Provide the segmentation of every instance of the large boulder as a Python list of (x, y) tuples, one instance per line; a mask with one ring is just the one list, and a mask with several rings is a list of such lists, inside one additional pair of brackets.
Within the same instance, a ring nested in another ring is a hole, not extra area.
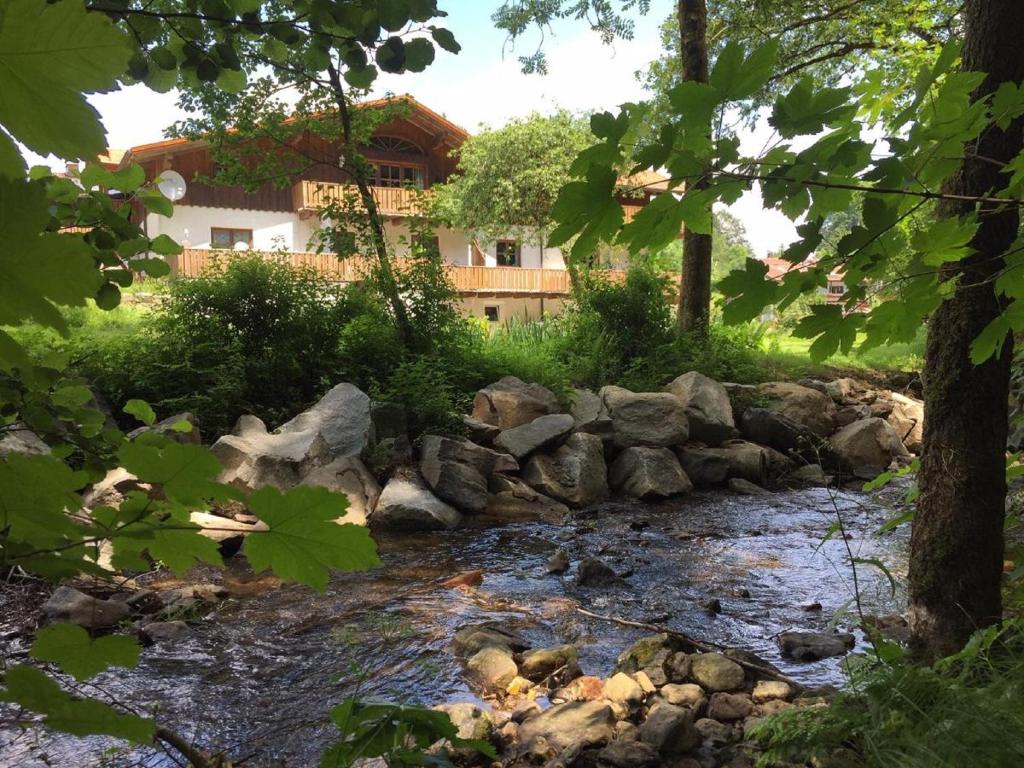
[(678, 460), (671, 450), (666, 448), (633, 447), (623, 450), (612, 464), (609, 473), (609, 479), (613, 488), (620, 490), (635, 498), (649, 500), (669, 497), (689, 493), (693, 488), (693, 484), (682, 469)]
[(717, 445), (723, 441), (737, 436), (732, 408), (728, 393), (722, 384), (696, 371), (692, 371), (678, 377), (665, 387), (666, 391), (678, 397), (684, 404), (689, 423), (689, 438), (713, 445)]
[(745, 410), (741, 419), (741, 428), (743, 437), (751, 442), (769, 446), (782, 452), (797, 451), (805, 451), (812, 448), (820, 442), (820, 438), (809, 429), (791, 419), (782, 413), (765, 408), (752, 407)]
[(9, 429), (0, 435), (0, 458), (4, 458), (10, 454), (33, 455), (50, 454), (50, 448), (38, 435), (27, 429)]
[(682, 469), (695, 486), (703, 488), (723, 483), (729, 478), (730, 466), (728, 458), (720, 451), (699, 445), (683, 445), (676, 448), (676, 454)]
[(102, 479), (92, 485), (83, 495), (83, 508), (92, 509), (102, 506), (119, 508), (126, 495), (133, 491), (139, 491), (148, 492), (153, 486), (142, 482), (133, 474), (121, 467), (117, 467), (108, 471)]
[(550, 455), (539, 454), (532, 457), (524, 469), (523, 478), (527, 484), (544, 494), (572, 506), (582, 506), (598, 502), (608, 496), (607, 469), (604, 459), (603, 444), (598, 436), (586, 433), (573, 433), (566, 442)]
[(612, 421), (613, 440), (616, 446), (622, 448), (636, 446), (669, 447), (685, 442), (688, 438), (689, 430), (685, 407), (680, 399), (666, 392), (656, 393), (635, 393), (616, 386), (605, 386), (599, 393)]
[(552, 706), (523, 723), (519, 732), (520, 740), (527, 746), (537, 745), (541, 739), (556, 750), (560, 751), (577, 742), (592, 744), (602, 744), (611, 740), (614, 733), (613, 727), (615, 719), (611, 706), (606, 702), (599, 700), (592, 701), (577, 701)]
[(111, 627), (116, 625), (129, 616), (130, 611), (126, 603), (95, 598), (69, 586), (61, 586), (54, 591), (42, 608), (49, 621), (75, 624), (90, 630)]
[(740, 440), (727, 441), (717, 448), (705, 449), (707, 453), (719, 456), (727, 462), (729, 468), (728, 473), (729, 478), (740, 478), (759, 485), (766, 485), (788, 468), (790, 462), (784, 455), (771, 448)]
[(892, 409), (886, 419), (895, 430), (909, 451), (916, 454), (920, 454), (923, 444), (924, 406), (922, 401), (897, 393), (892, 393), (888, 396), (892, 404)]
[(422, 461), (420, 467), (422, 476), (437, 497), (451, 504), (460, 510), (472, 514), (477, 514), (483, 511), (487, 505), (488, 494), (487, 489), (487, 480), (474, 466), (453, 461)]
[(483, 447), (468, 440), (435, 435), (423, 435), (421, 442), (421, 465), (436, 462), (455, 462), (470, 465), (486, 478), (495, 473), (513, 473), (519, 470), (519, 463), (510, 455)]
[(416, 472), (409, 467), (400, 470), (389, 480), (379, 498), (375, 509), (367, 521), (372, 528), (393, 530), (403, 532), (446, 529), (454, 528), (461, 522), (461, 516), (459, 512), (433, 495)]
[(478, 421), (496, 426), (502, 429), (509, 429), (528, 423), (541, 416), (556, 413), (560, 410), (558, 399), (551, 391), (539, 384), (525, 382), (513, 376), (507, 376), (477, 392), (473, 402), (472, 417)]
[(777, 638), (783, 655), (799, 661), (814, 661), (834, 656), (844, 655), (854, 648), (856, 640), (852, 634), (846, 633), (822, 633), (789, 631), (781, 633)]
[(768, 409), (781, 414), (796, 423), (806, 428), (821, 438), (829, 437), (834, 428), (833, 420), (836, 409), (834, 402), (829, 396), (819, 391), (790, 382), (768, 382), (757, 386), (757, 395), (766, 401)]
[(241, 416), (231, 434), (218, 439), (210, 449), (224, 467), (219, 480), (249, 492), (268, 485), (283, 490), (293, 487), (311, 470), (330, 461), (333, 455), (323, 436), (316, 430), (296, 431), (274, 434), (268, 433), (263, 422), (254, 416)]
[(745, 678), (744, 668), (734, 661), (719, 653), (702, 653), (691, 656), (691, 668), (690, 673), (693, 680), (706, 690), (712, 692), (737, 690), (743, 686)]
[(488, 488), (490, 492), (483, 515), (503, 521), (511, 522), (541, 520), (552, 523), (562, 523), (570, 514), (569, 508), (564, 504), (538, 492), (519, 479), (497, 474), (491, 477)]
[(304, 477), (300, 484), (323, 487), (335, 492), (344, 494), (348, 500), (348, 507), (346, 515), (337, 521), (363, 525), (374, 509), (381, 494), (381, 489), (376, 479), (368, 470), (360, 459), (354, 456), (344, 456), (335, 459), (328, 464), (315, 468)]
[(494, 441), (495, 447), (521, 461), (536, 451), (558, 445), (574, 426), (574, 418), (568, 414), (551, 414), (539, 417), (528, 423), (502, 431)]
[(907, 459), (910, 455), (896, 431), (888, 422), (880, 418), (870, 418), (851, 423), (832, 436), (830, 441), (831, 447), (837, 461), (841, 467), (864, 479), (871, 479), (885, 470), (894, 459)]
[(592, 391), (584, 389), (575, 389), (573, 402), (570, 411), (573, 418), (575, 431), (585, 432), (598, 435), (604, 439), (610, 440), (613, 434), (612, 421), (601, 397)]
[(297, 433), (316, 432), (321, 434), (332, 457), (359, 455), (368, 447), (372, 431), (371, 406), (369, 397), (351, 383), (341, 383), (332, 388), (313, 406), (276, 429), (274, 434), (281, 435)]
[(697, 748), (702, 743), (702, 737), (694, 726), (695, 714), (691, 708), (673, 705), (666, 702), (657, 702), (649, 711), (646, 718), (639, 728), (640, 740), (655, 749), (664, 757), (671, 757), (681, 755)]

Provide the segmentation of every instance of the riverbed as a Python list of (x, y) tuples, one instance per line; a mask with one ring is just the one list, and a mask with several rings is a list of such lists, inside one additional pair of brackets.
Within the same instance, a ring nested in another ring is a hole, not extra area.
[[(881, 559), (898, 578), (905, 570), (906, 535), (900, 530), (879, 540), (873, 532), (895, 513), (886, 503), (863, 494), (811, 489), (753, 497), (709, 491), (659, 503), (611, 502), (578, 512), (566, 526), (535, 522), (379, 540), (383, 566), (367, 573), (335, 576), (323, 594), (295, 585), (269, 586), (250, 597), (228, 599), (196, 623), (186, 640), (146, 648), (137, 669), (108, 672), (96, 678), (97, 692), (143, 712), (155, 712), (160, 721), (206, 748), (222, 749), (246, 766), (310, 766), (337, 734), (326, 713), (348, 695), (430, 705), (479, 699), (449, 645), (454, 633), (465, 624), (494, 620), (515, 628), (537, 647), (575, 643), (584, 673), (608, 675), (618, 654), (645, 631), (583, 616), (577, 609), (666, 626), (706, 641), (756, 653), (808, 687), (842, 683), (840, 658), (802, 664), (782, 658), (775, 637), (785, 630), (825, 631), (857, 624), (850, 556)], [(0, 766), (176, 766), (167, 754), (136, 750), (108, 751), (115, 743), (103, 738), (82, 739), (8, 727), (0, 728)], [(557, 549), (564, 549), (574, 564), (582, 557), (600, 557), (623, 578), (617, 586), (595, 588), (576, 587), (573, 569), (563, 575), (549, 575), (544, 565)], [(900, 612), (904, 596), (891, 593), (888, 578), (872, 566), (858, 567), (862, 610), (873, 615)], [(475, 568), (484, 572), (481, 585), (468, 589), (444, 588), (439, 582)], [(845, 533), (822, 540), (839, 517)], [(229, 569), (240, 574), (245, 563), (235, 559)], [(706, 607), (717, 598), (720, 614)], [(4, 652), (16, 655), (19, 649), (10, 643)]]

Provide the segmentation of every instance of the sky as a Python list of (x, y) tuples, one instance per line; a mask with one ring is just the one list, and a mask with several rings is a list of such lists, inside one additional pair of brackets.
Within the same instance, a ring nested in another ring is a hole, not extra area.
[[(474, 133), (483, 126), (499, 127), (511, 119), (535, 112), (613, 110), (621, 103), (645, 99), (645, 91), (635, 75), (661, 54), (659, 24), (673, 12), (674, 0), (652, 0), (649, 14), (636, 16), (635, 38), (606, 45), (580, 21), (570, 20), (559, 24), (541, 38), (539, 31), (526, 34), (510, 51), (504, 32), (495, 29), (490, 17), (500, 0), (443, 0), (438, 4), (450, 14), (444, 21), (463, 48), (457, 56), (438, 50), (437, 60), (422, 73), (380, 76), (372, 96), (382, 96), (388, 93), (409, 93), (424, 104)], [(176, 105), (175, 93), (159, 94), (139, 85), (108, 94), (98, 94), (90, 98), (107, 128), (109, 146), (122, 149), (163, 138), (165, 128), (186, 115)], [(755, 251), (760, 257), (796, 239), (795, 225), (779, 212), (762, 210), (758, 196), (748, 193), (728, 209), (743, 222)], [(547, 75), (524, 75), (516, 56), (531, 53), (542, 41), (550, 69)], [(751, 145), (761, 146), (769, 129), (761, 125), (742, 138)]]

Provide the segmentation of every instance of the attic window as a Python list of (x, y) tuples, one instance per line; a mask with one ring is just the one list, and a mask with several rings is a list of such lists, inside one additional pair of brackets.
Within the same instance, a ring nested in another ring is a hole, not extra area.
[(377, 136), (370, 139), (369, 146), (374, 149), (386, 152), (405, 154), (423, 155), (422, 150), (415, 144), (405, 139), (391, 136)]

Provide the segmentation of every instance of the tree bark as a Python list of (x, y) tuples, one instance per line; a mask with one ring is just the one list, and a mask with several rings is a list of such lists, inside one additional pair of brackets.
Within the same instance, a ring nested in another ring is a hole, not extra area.
[[(997, 356), (976, 367), (969, 359), (971, 342), (1003, 308), (991, 285), (1003, 262), (1002, 257), (1016, 237), (1019, 223), (1018, 209), (984, 203), (978, 206), (980, 226), (972, 243), (974, 254), (950, 267), (944, 279), (957, 280), (962, 287), (938, 309), (930, 321), (925, 361), (925, 429), (919, 481), (921, 492), (912, 532), (909, 575), (911, 620), (915, 650), (927, 660), (957, 652), (975, 630), (1001, 620), (1002, 610), (1000, 589), (1003, 558), (1003, 526), (1005, 511), (1005, 454), (1008, 425), (1008, 396), (1013, 340), (1008, 338)], [(1003, 82), (1024, 80), (1024, 49), (1018, 36), (1024, 25), (1024, 4), (1016, 0), (967, 0), (964, 7), (965, 36), (962, 69), (989, 74), (975, 95), (977, 99), (991, 93)], [(1006, 162), (1022, 151), (1022, 126), (1019, 120), (1004, 131), (993, 126), (985, 131), (943, 191), (977, 197), (1001, 188), (1008, 181), (995, 161)], [(940, 202), (939, 217), (962, 215), (974, 209), (972, 205), (948, 200)]]
[[(711, 234), (699, 234), (686, 227), (683, 236), (683, 249), (679, 296), (678, 325), (680, 331), (703, 337), (707, 335), (710, 318), (712, 238)], [(707, 9), (705, 0), (678, 0), (678, 23), (680, 32), (682, 73), (684, 81), (707, 82), (709, 76), (707, 38)], [(705, 174), (692, 185), (696, 190), (707, 188), (709, 180)], [(711, 123), (707, 127), (707, 136), (711, 136)]]

